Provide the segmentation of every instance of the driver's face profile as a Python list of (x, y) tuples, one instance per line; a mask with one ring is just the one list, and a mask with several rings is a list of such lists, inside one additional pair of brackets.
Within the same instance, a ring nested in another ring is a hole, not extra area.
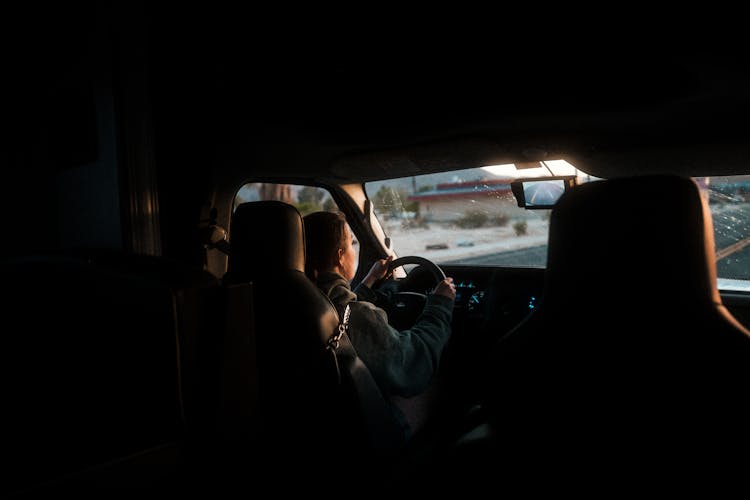
[(349, 281), (353, 279), (356, 273), (358, 258), (357, 252), (354, 248), (352, 234), (348, 226), (345, 226), (344, 230), (345, 232), (345, 236), (343, 244), (343, 248), (340, 249), (339, 265), (344, 273), (344, 277)]

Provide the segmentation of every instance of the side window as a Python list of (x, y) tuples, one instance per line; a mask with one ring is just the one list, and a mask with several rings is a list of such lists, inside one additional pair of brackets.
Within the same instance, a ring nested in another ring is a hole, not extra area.
[(728, 177), (696, 178), (698, 184), (707, 196), (713, 220), (714, 237), (719, 288), (723, 290), (750, 291), (750, 179), (746, 176), (726, 176)]
[(242, 186), (235, 196), (233, 210), (240, 204), (245, 202), (263, 200), (273, 200), (280, 201), (294, 205), (303, 216), (316, 211), (338, 211), (338, 207), (327, 190), (319, 187), (291, 184), (269, 183), (249, 183)]
[[(331, 196), (328, 190), (316, 186), (274, 183), (247, 183), (240, 188), (234, 199), (233, 210), (241, 203), (263, 200), (275, 200), (291, 204), (299, 210), (302, 216), (318, 211), (325, 211), (338, 212), (339, 208)], [(357, 263), (359, 259), (359, 247), (357, 239), (353, 234), (352, 246), (354, 246)]]

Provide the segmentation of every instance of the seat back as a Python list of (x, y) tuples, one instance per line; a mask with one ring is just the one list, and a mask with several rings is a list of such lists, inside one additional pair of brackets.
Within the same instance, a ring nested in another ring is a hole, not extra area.
[[(348, 342), (344, 342), (336, 356), (326, 347), (329, 340), (338, 331), (339, 317), (333, 303), (304, 275), (304, 239), (302, 218), (295, 207), (278, 201), (259, 201), (238, 205), (231, 223), (231, 254), (225, 283), (252, 282), (254, 315), (258, 357), (260, 409), (268, 453), (283, 452), (281, 459), (288, 468), (291, 455), (297, 457), (299, 467), (324, 469), (332, 465), (325, 459), (338, 460), (390, 445), (389, 435), (374, 439), (369, 424), (373, 412), (382, 411), (377, 417), (384, 417), (386, 405), (373, 379)], [(365, 413), (361, 408), (369, 406), (373, 410)], [(380, 423), (380, 429), (386, 428), (388, 424)]]
[(488, 377), (487, 403), (500, 423), (515, 432), (517, 448), (577, 446), (603, 458), (651, 449), (648, 459), (683, 460), (714, 447), (719, 441), (750, 444), (746, 423), (750, 413), (744, 394), (750, 386), (750, 335), (723, 306), (717, 289), (712, 222), (708, 207), (696, 184), (690, 179), (671, 176), (646, 176), (593, 182), (579, 186), (562, 196), (552, 213), (544, 296), (534, 313), (496, 344)]

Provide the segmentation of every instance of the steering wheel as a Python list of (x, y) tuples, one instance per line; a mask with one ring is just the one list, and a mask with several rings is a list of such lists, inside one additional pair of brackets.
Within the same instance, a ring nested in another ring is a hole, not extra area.
[[(417, 256), (404, 256), (391, 261), (389, 265), (389, 272), (398, 267), (408, 264), (417, 264), (417, 268), (413, 269), (405, 278), (398, 280), (391, 278), (378, 287), (389, 297), (388, 303), (384, 308), (388, 314), (390, 325), (399, 330), (410, 328), (414, 324), (424, 308), (427, 298), (426, 293), (433, 289), (438, 283), (446, 278), (445, 274), (441, 268), (431, 261), (425, 258)], [(426, 273), (414, 273), (418, 269), (425, 269)]]
[(435, 285), (447, 277), (446, 276), (441, 268), (431, 261), (425, 258), (417, 256), (404, 256), (391, 261), (389, 265), (389, 271), (407, 264), (416, 264), (424, 267), (432, 273), (436, 280)]

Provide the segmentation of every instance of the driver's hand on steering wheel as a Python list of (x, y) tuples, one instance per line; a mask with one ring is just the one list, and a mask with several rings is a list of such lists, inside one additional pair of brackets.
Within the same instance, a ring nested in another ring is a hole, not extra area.
[(393, 261), (393, 255), (389, 255), (386, 259), (380, 259), (374, 262), (370, 270), (363, 280), (363, 284), (370, 288), (372, 288), (375, 283), (382, 279), (386, 278), (390, 274), (389, 267), (390, 262)]
[(441, 281), (440, 281), (434, 289), (432, 294), (442, 295), (454, 300), (456, 295), (456, 290), (455, 286), (453, 282), (453, 278), (448, 277)]

